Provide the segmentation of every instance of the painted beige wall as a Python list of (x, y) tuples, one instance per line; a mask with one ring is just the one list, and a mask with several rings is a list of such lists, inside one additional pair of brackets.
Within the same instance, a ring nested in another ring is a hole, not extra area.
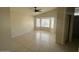
[(74, 8), (69, 7), (71, 8), (67, 7), (59, 7), (57, 13), (57, 24), (56, 35), (57, 35), (56, 39), (58, 43), (63, 44), (68, 40), (68, 25), (69, 27), (68, 23), (69, 19), (68, 20), (68, 15), (71, 15), (71, 20), (72, 18), (71, 22), (70, 27), (69, 40), (71, 40), (72, 33), (73, 19), (74, 12)]
[(4, 8), (0, 7), (0, 51), (10, 51), (11, 49), (11, 45), (12, 41), (11, 43), (11, 37), (10, 24), (10, 8)]
[(34, 16), (30, 15), (30, 11), (28, 9), (22, 8), (10, 8), (10, 13), (11, 11), (10, 15), (11, 13), (11, 31), (12, 37), (15, 37), (21, 35), (25, 33), (31, 32), (33, 29), (33, 25), (34, 27), (33, 22), (33, 17)]
[(66, 8), (60, 7), (58, 8), (57, 9), (57, 21), (56, 34), (56, 42), (60, 44), (64, 44), (64, 31), (65, 19), (65, 9)]

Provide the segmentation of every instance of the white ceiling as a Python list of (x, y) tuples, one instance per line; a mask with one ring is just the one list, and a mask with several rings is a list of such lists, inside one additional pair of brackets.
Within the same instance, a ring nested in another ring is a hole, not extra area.
[(55, 7), (39, 7), (37, 8), (42, 10), (42, 12), (34, 12), (34, 8), (32, 7), (33, 8), (29, 8), (32, 9), (33, 15), (36, 15), (44, 13), (49, 11), (55, 9)]
[(11, 11), (12, 10), (16, 12), (25, 13), (27, 13), (27, 15), (36, 15), (44, 13), (49, 11), (55, 9), (55, 7), (38, 7), (38, 9), (42, 9), (42, 12), (34, 12), (34, 7), (11, 7)]

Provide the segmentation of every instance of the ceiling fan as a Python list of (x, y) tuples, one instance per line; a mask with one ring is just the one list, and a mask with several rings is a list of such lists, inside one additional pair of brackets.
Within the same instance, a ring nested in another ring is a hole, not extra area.
[(36, 7), (34, 7), (34, 12), (43, 12), (41, 10), (43, 9), (39, 9)]

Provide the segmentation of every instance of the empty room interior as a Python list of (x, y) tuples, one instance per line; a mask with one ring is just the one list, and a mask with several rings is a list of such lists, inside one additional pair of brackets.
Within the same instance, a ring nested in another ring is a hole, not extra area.
[(77, 7), (0, 7), (0, 52), (78, 52), (79, 50), (79, 8)]

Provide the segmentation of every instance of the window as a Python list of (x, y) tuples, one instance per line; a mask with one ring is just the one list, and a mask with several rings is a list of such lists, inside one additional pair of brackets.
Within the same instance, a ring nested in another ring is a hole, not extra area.
[(54, 28), (54, 17), (47, 17), (45, 18), (36, 18), (36, 27), (42, 27), (45, 28), (43, 27), (50, 28)]
[(49, 27), (50, 26), (50, 22), (49, 18), (44, 18), (42, 19), (41, 20), (41, 27)]

